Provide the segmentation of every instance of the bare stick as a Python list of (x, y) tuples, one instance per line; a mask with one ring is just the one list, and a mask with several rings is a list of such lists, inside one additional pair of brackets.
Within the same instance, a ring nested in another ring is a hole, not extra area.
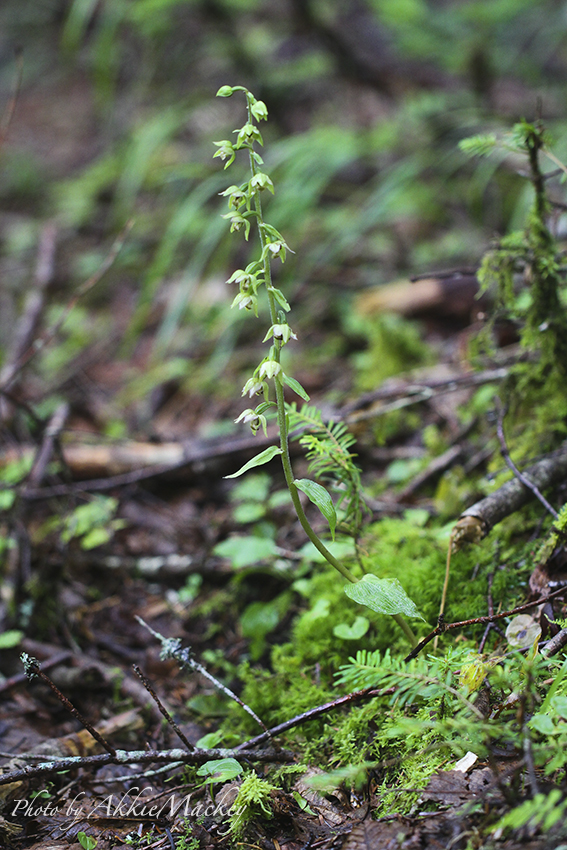
[[(500, 488), (467, 509), (462, 513), (453, 530), (453, 540), (454, 548), (458, 548), (465, 542), (478, 542), (489, 533), (492, 527), (517, 510), (530, 500), (533, 490), (525, 486), (523, 482), (515, 478), (507, 482)], [(529, 480), (540, 492), (567, 476), (567, 440), (556, 451), (524, 470), (523, 477)]]
[(556, 635), (546, 642), (545, 646), (542, 649), (542, 654), (547, 657), (551, 657), (559, 652), (567, 643), (567, 628), (562, 628)]
[(349, 704), (363, 700), (386, 695), (391, 694), (395, 692), (395, 688), (391, 688), (378, 690), (372, 686), (365, 689), (351, 693), (297, 715), (294, 717), (243, 743), (236, 748), (236, 752), (256, 745), (291, 728), (295, 727), (318, 717), (323, 714)]
[(261, 763), (293, 762), (295, 757), (293, 753), (281, 750), (277, 751), (272, 750), (257, 752), (250, 750), (239, 751), (222, 749), (196, 750), (191, 752), (178, 748), (169, 750), (153, 750), (131, 751), (117, 750), (114, 756), (108, 753), (89, 756), (64, 758), (57, 761), (43, 762), (34, 766), (28, 766), (0, 775), (0, 786), (16, 781), (82, 767), (98, 767), (111, 763), (123, 764), (140, 763), (144, 764), (161, 762), (166, 763), (179, 762), (185, 764), (201, 765), (212, 759), (232, 758)]
[(68, 402), (63, 402), (55, 411), (45, 430), (42, 443), (38, 450), (36, 457), (26, 483), (26, 490), (28, 485), (36, 486), (40, 484), (43, 478), (47, 466), (53, 453), (54, 446), (58, 439), (68, 417), (70, 408)]
[[(25, 673), (18, 674), (4, 680), (0, 685), (0, 693), (7, 691), (19, 684), (25, 683), (28, 679), (28, 675)], [(72, 657), (72, 653), (69, 651), (62, 651), (51, 658), (43, 662), (43, 670), (57, 666)], [(14, 756), (13, 752), (10, 757)]]
[(250, 707), (243, 702), (238, 696), (206, 670), (203, 666), (192, 658), (190, 648), (181, 648), (181, 641), (178, 639), (169, 639), (164, 637), (149, 626), (143, 619), (136, 615), (135, 619), (160, 641), (162, 645), (162, 658), (173, 658), (185, 668), (193, 670), (199, 673), (209, 680), (215, 687), (231, 699), (238, 703), (258, 724), (269, 737), (271, 737), (269, 732), (266, 726)]
[(406, 663), (416, 657), (427, 644), (437, 636), (446, 632), (471, 625), (484, 624), (490, 623), (511, 616), (542, 604), (566, 592), (566, 588), (562, 587), (545, 596), (533, 601), (504, 612), (457, 622), (449, 624), (441, 623), (428, 635), (420, 641), (405, 658)]
[(16, 79), (14, 90), (1, 118), (0, 123), (0, 147), (2, 146), (6, 138), (8, 130), (14, 114), (20, 91), (23, 75), (23, 56), (21, 48), (17, 48), (15, 52), (16, 64), (17, 68)]
[[(489, 622), (486, 627), (478, 649), (479, 655), (483, 652), (489, 633), (493, 630), (497, 631), (500, 636), (504, 637), (504, 633), (494, 622)], [(491, 572), (488, 576), (488, 584), (487, 601), (488, 615), (492, 616), (494, 613), (492, 594), (492, 588), (494, 575)]]
[(503, 428), (503, 421), (506, 411), (502, 407), (500, 400), (496, 397), (498, 415), (497, 424), (497, 434), (499, 439), (501, 450), (501, 454), (506, 463), (513, 473), (526, 488), (531, 491), (534, 495), (553, 516), (558, 520), (558, 512), (553, 508), (534, 483), (522, 473), (518, 469), (512, 460), (510, 456)]
[(129, 220), (114, 243), (109, 253), (96, 272), (81, 285), (75, 294), (68, 302), (57, 321), (43, 333), (19, 359), (14, 366), (11, 378), (0, 385), (0, 390), (8, 389), (22, 369), (41, 351), (52, 342), (55, 337), (80, 299), (84, 297), (101, 279), (115, 261), (133, 224), (133, 220)]
[(22, 653), (21, 658), (26, 673), (31, 680), (35, 675), (49, 686), (63, 705), (84, 727), (95, 739), (112, 757), (116, 757), (116, 751), (84, 717), (80, 713), (72, 704), (61, 692), (45, 672), (41, 670), (40, 666), (37, 660), (26, 653)]
[(171, 715), (163, 705), (160, 700), (147, 677), (143, 673), (138, 665), (134, 664), (133, 668), (136, 673), (142, 682), (144, 686), (158, 707), (160, 712), (177, 735), (189, 751), (193, 751), (195, 748), (188, 740)]
[[(7, 354), (5, 362), (0, 371), (0, 387), (7, 388), (10, 384), (15, 385), (14, 379), (16, 375), (18, 363), (32, 343), (44, 308), (46, 291), (53, 278), (57, 230), (53, 222), (49, 222), (41, 229), (33, 287), (26, 296), (23, 312), (16, 325), (11, 346)], [(11, 406), (4, 399), (0, 399), (0, 419), (7, 420), (11, 414)]]

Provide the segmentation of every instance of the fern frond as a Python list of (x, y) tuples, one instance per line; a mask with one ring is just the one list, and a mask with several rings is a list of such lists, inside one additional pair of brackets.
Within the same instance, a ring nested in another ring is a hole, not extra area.
[(290, 430), (301, 429), (301, 433), (296, 435), (306, 452), (306, 456), (309, 461), (309, 471), (316, 477), (330, 480), (339, 494), (338, 508), (343, 504), (345, 515), (341, 522), (342, 530), (357, 537), (362, 520), (362, 502), (360, 473), (354, 462), (355, 455), (349, 450), (356, 441), (344, 422), (331, 422), (325, 423), (318, 408), (305, 404), (299, 411), (294, 403), (287, 408)]
[(346, 684), (349, 688), (360, 689), (373, 687), (392, 691), (391, 703), (403, 706), (449, 698), (458, 706), (482, 717), (479, 711), (458, 686), (453, 673), (440, 661), (434, 660), (429, 662), (422, 658), (417, 658), (406, 664), (402, 658), (390, 656), (388, 651), (382, 657), (379, 652), (370, 652), (360, 651), (355, 658), (349, 658), (349, 664), (341, 666), (337, 674), (337, 684)]

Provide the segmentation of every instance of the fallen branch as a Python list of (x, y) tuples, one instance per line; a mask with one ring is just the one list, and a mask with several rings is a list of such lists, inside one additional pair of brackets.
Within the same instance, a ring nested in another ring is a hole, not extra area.
[(45, 294), (53, 278), (57, 231), (54, 224), (49, 221), (41, 230), (33, 287), (26, 297), (22, 315), (18, 320), (15, 328), (11, 345), (7, 353), (5, 361), (0, 372), (0, 386), (5, 391), (5, 397), (0, 399), (0, 420), (5, 421), (10, 417), (12, 409), (20, 403), (7, 393), (7, 387), (17, 388), (15, 379), (18, 371), (18, 364), (32, 344), (39, 325), (45, 302)]
[(408, 662), (417, 656), (422, 650), (427, 645), (438, 636), (455, 629), (464, 628), (471, 625), (484, 625), (509, 617), (538, 606), (566, 592), (566, 588), (562, 587), (545, 596), (507, 611), (462, 621), (455, 622), (450, 624), (439, 623), (437, 627), (418, 643), (405, 658), (404, 661)]
[(541, 503), (555, 519), (558, 519), (558, 513), (545, 498), (534, 483), (517, 468), (515, 464), (511, 459), (504, 432), (503, 423), (505, 412), (501, 406), (500, 400), (496, 399), (498, 403), (497, 408), (498, 412), (497, 433), (500, 444), (502, 457), (507, 465), (516, 477)]
[(84, 282), (70, 299), (62, 311), (58, 319), (37, 338), (33, 341), (12, 366), (9, 378), (4, 380), (0, 384), (0, 392), (9, 389), (19, 374), (30, 362), (36, 355), (51, 343), (79, 301), (95, 286), (114, 263), (120, 251), (133, 224), (132, 219), (125, 226), (114, 242), (108, 254), (95, 273)]
[(123, 764), (176, 763), (199, 765), (215, 759), (233, 758), (251, 762), (263, 763), (294, 762), (294, 754), (289, 751), (277, 750), (268, 750), (262, 751), (217, 749), (188, 751), (184, 749), (177, 748), (166, 750), (152, 750), (132, 751), (116, 750), (116, 754), (104, 753), (96, 755), (71, 757), (37, 764), (33, 766), (28, 766), (0, 775), (0, 786), (14, 782), (78, 768), (91, 767), (99, 767), (110, 763)]
[(545, 490), (567, 476), (567, 441), (565, 441), (557, 451), (524, 470), (522, 476), (531, 484), (530, 488), (520, 480), (515, 478), (507, 482), (497, 490), (465, 510), (460, 516), (453, 529), (453, 548), (458, 549), (464, 542), (476, 543), (488, 534), (492, 527), (520, 508), (534, 497), (533, 490), (534, 486), (539, 491)]
[(236, 752), (258, 744), (287, 730), (302, 724), (318, 717), (323, 714), (354, 702), (394, 693), (395, 689), (391, 688), (380, 690), (376, 690), (373, 686), (365, 689), (351, 693), (319, 706), (302, 713), (278, 725), (273, 727), (238, 746)]

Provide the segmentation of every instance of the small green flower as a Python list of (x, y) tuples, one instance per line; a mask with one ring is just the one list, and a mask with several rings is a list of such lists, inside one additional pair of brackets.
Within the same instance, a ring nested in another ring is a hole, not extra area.
[(263, 172), (259, 172), (250, 180), (250, 186), (254, 189), (258, 189), (261, 191), (267, 188), (273, 195), (275, 191), (273, 183), (269, 176)]
[(231, 305), (231, 308), (238, 305), (239, 309), (245, 309), (254, 312), (255, 316), (258, 317), (258, 305), (257, 296), (252, 293), (247, 293), (240, 291), (234, 299)]
[(263, 340), (265, 342), (272, 337), (276, 340), (280, 341), (283, 346), (291, 339), (297, 339), (297, 336), (292, 331), (290, 327), (287, 323), (282, 323), (280, 324), (275, 324), (271, 326)]
[(249, 423), (252, 431), (255, 435), (261, 427), (267, 436), (267, 421), (265, 416), (256, 412), (254, 409), (246, 409), (240, 414), (238, 418), (233, 421), (236, 423), (242, 422)]
[(249, 197), (242, 187), (232, 185), (223, 192), (219, 193), (221, 196), (228, 197), (228, 202), (229, 208), (237, 210), (249, 201)]
[(261, 133), (256, 126), (248, 122), (243, 127), (234, 131), (237, 135), (236, 149), (246, 145), (250, 145), (255, 141), (256, 141), (263, 146), (263, 141)]
[(219, 148), (212, 157), (214, 158), (219, 157), (223, 161), (228, 159), (224, 167), (226, 169), (231, 165), (235, 158), (235, 149), (231, 141), (227, 140), (225, 140), (218, 142), (213, 142), (213, 144)]
[(276, 240), (268, 242), (265, 247), (263, 256), (269, 255), (271, 260), (277, 257), (281, 259), (282, 263), (285, 262), (286, 252), (291, 250), (283, 239), (276, 239)]
[(261, 364), (259, 368), (258, 374), (261, 379), (263, 378), (272, 379), (276, 376), (281, 373), (282, 369), (281, 365), (278, 361), (271, 359), (265, 359)]
[(232, 96), (233, 92), (233, 87), (227, 85), (223, 85), (225, 86), (220, 87), (216, 94), (217, 97), (228, 97)]
[(247, 395), (251, 398), (256, 395), (266, 394), (268, 390), (267, 382), (259, 380), (255, 375), (247, 381), (242, 390), (242, 396)]
[(256, 120), (267, 120), (268, 115), (268, 111), (265, 103), (261, 101), (254, 100), (254, 102), (250, 104), (250, 108), (253, 115)]
[(228, 213), (230, 214), (223, 215), (222, 218), (229, 219), (231, 224), (230, 232), (240, 232), (244, 227), (244, 235), (246, 240), (248, 241), (251, 225), (249, 220), (238, 214)]

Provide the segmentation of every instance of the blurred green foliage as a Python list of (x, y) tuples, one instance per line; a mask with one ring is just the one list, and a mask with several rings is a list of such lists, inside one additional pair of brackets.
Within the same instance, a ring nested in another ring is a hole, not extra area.
[[(84, 279), (84, 264), (75, 259), (108, 242), (130, 216), (136, 220), (126, 247), (94, 298), (109, 299), (117, 285), (127, 283), (135, 293), (134, 310), (122, 342), (128, 354), (146, 329), (152, 329), (152, 361), (189, 356), (191, 385), (209, 392), (219, 375), (243, 367), (234, 347), (254, 333), (246, 316), (228, 330), (227, 311), (231, 293), (219, 294), (217, 285), (229, 269), (248, 260), (239, 240), (227, 233), (219, 214), (224, 177), (211, 159), (211, 141), (226, 123), (226, 111), (211, 99), (218, 86), (235, 79), (253, 89), (268, 105), (273, 121), (266, 165), (279, 189), (270, 203), (270, 221), (284, 232), (296, 254), (279, 274), (298, 310), (299, 339), (313, 327), (313, 316), (319, 317), (327, 337), (343, 329), (351, 291), (424, 270), (477, 263), (494, 231), (503, 235), (521, 219), (529, 203), (529, 190), (516, 178), (514, 158), (470, 162), (457, 144), (472, 133), (493, 132), (540, 109), (555, 138), (555, 153), (567, 152), (567, 128), (560, 108), (565, 92), (566, 38), (562, 5), (554, 0), (469, 0), (460, 3), (435, 0), (296, 0), (287, 4), (262, 0), (47, 0), (38, 6), (7, 0), (0, 11), (0, 94), (6, 103), (14, 78), (13, 46), (24, 45), (24, 79), (19, 108), (30, 138), (0, 150), (0, 208), (17, 210), (36, 223), (53, 215), (71, 240), (76, 238), (67, 283), (73, 288)], [(29, 123), (35, 97), (50, 97), (73, 83), (81, 86), (83, 107), (74, 124), (84, 149), (55, 166), (44, 148), (62, 144), (58, 100), (42, 128)], [(364, 327), (360, 333), (372, 361), (380, 333)], [(319, 368), (330, 350), (323, 343), (308, 352), (312, 367)], [(0, 234), (2, 252), (12, 251), (5, 226)], [(33, 143), (33, 133), (46, 133), (46, 141)]]

